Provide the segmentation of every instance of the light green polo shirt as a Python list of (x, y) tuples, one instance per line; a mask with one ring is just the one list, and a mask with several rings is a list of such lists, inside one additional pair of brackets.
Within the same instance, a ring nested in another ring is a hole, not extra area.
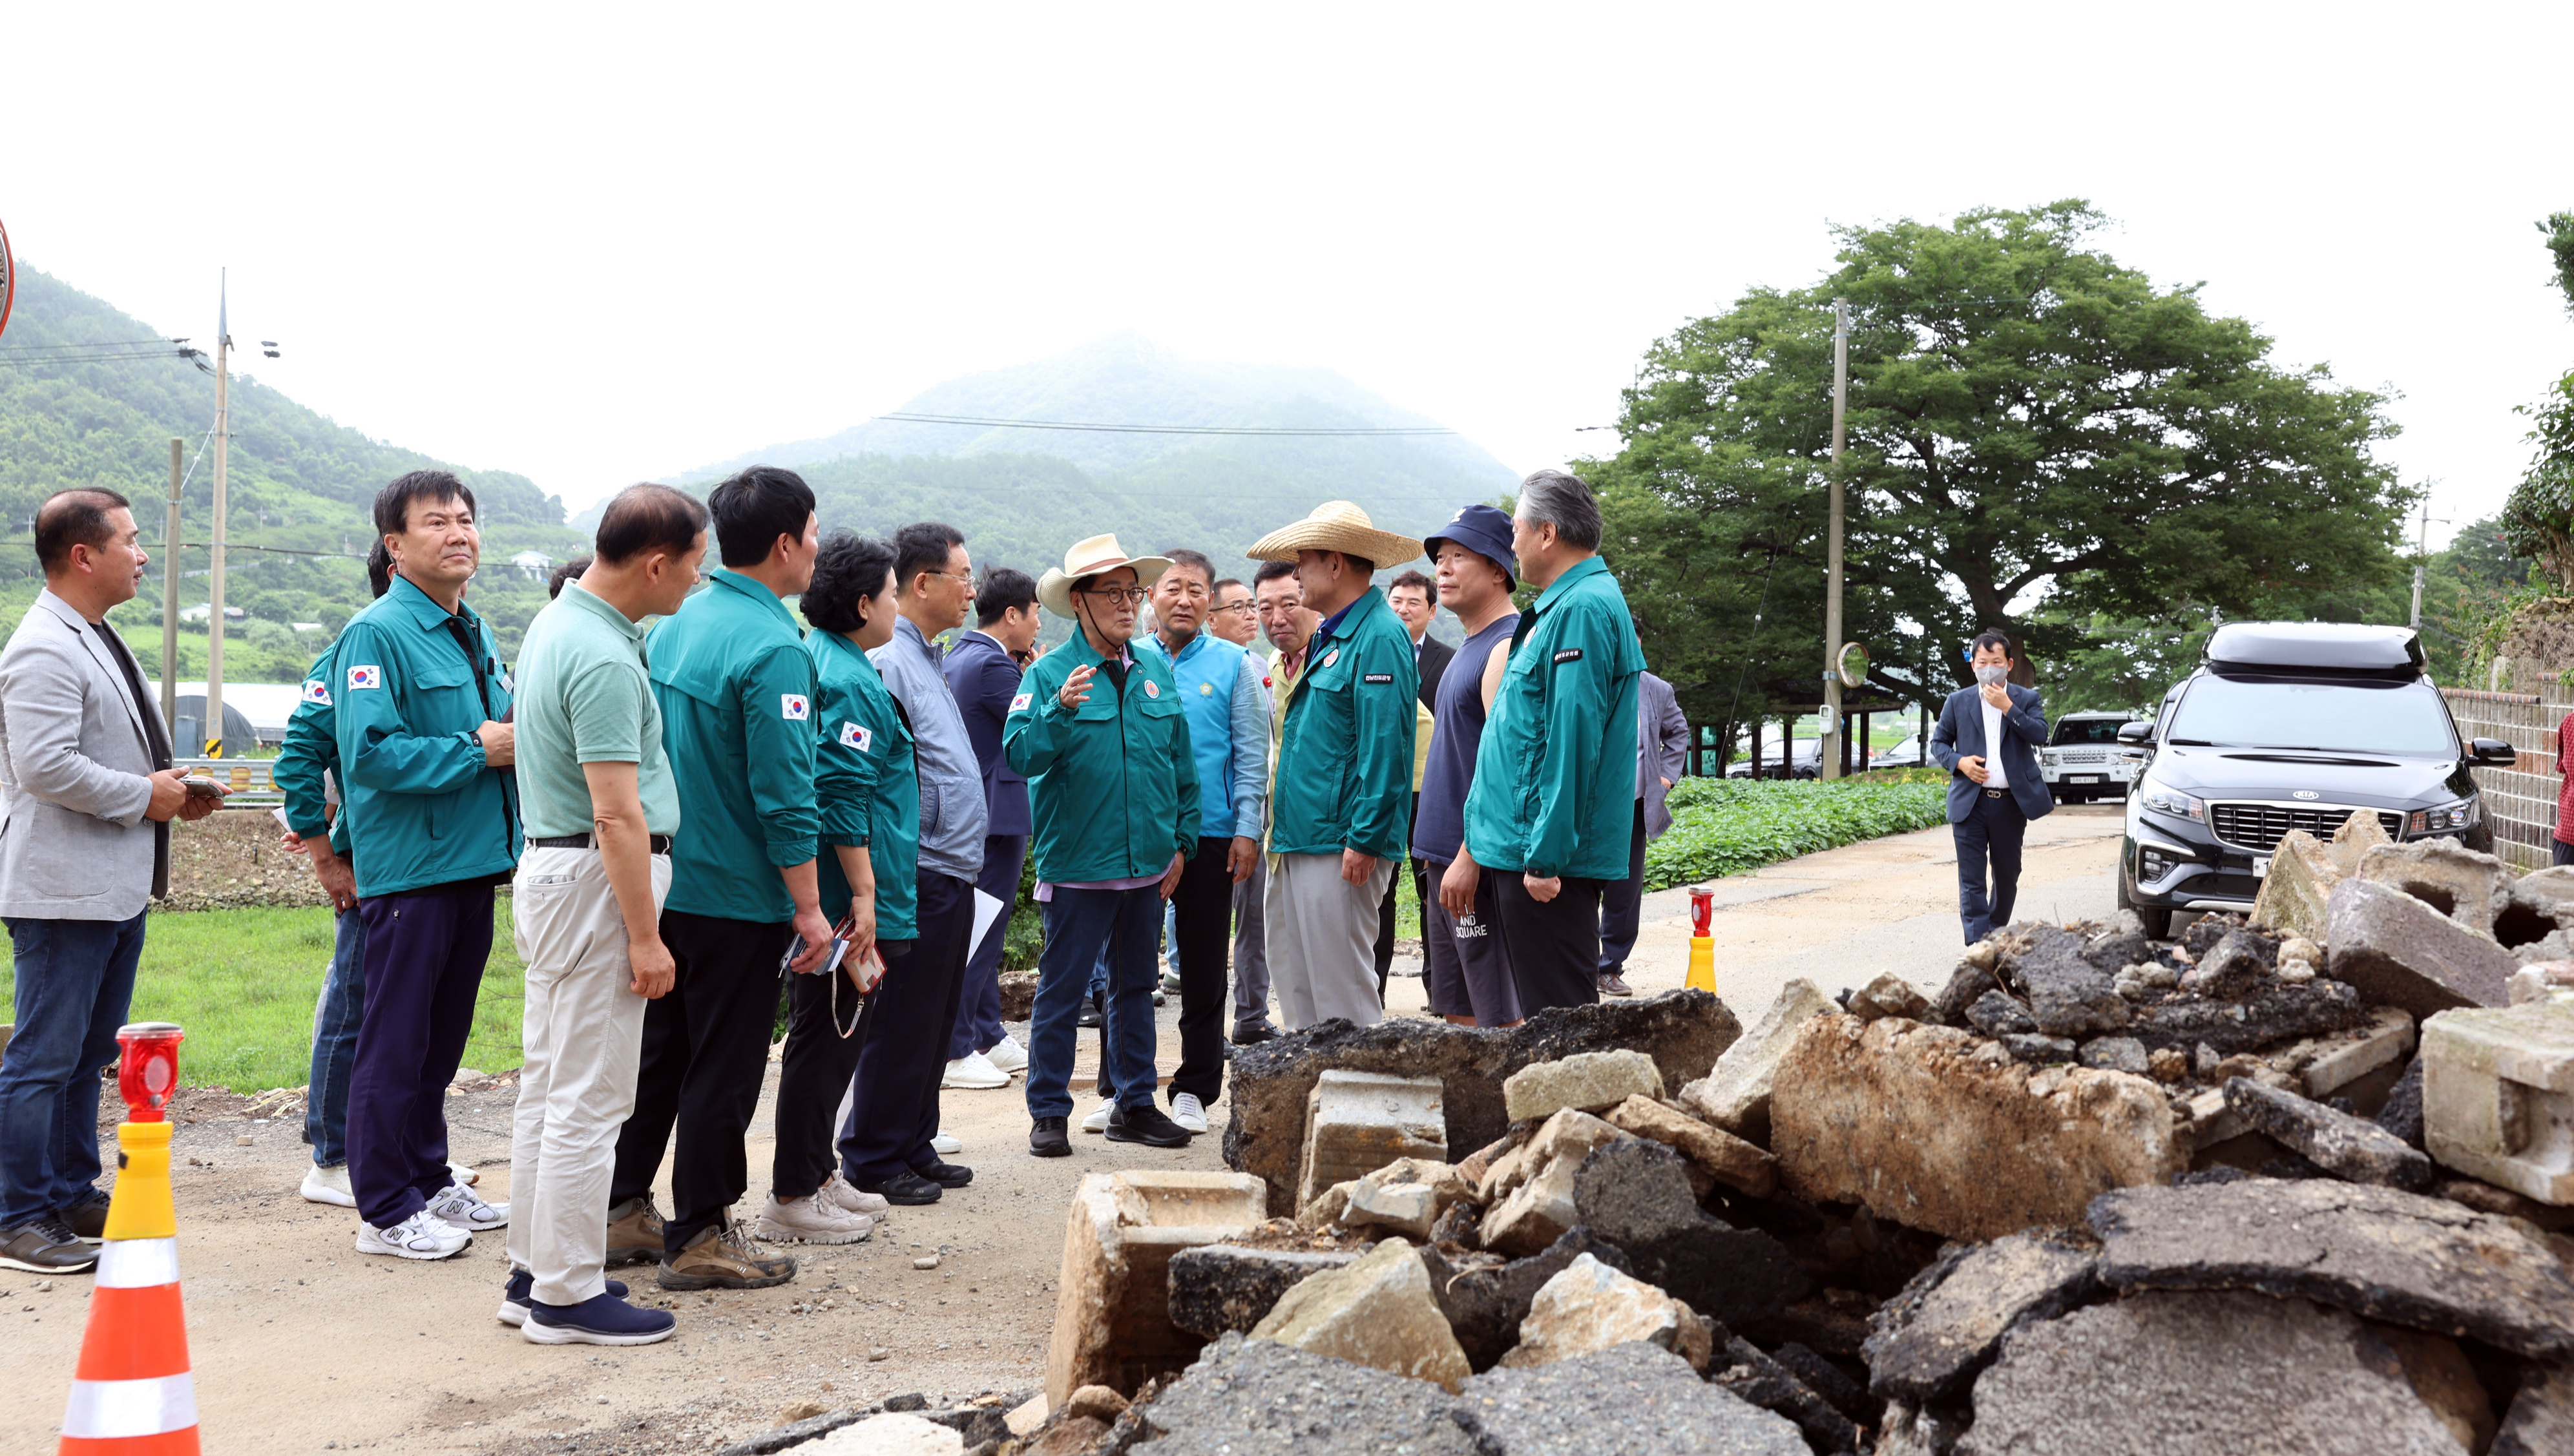
[(516, 763), (527, 835), (534, 839), (592, 832), (593, 805), (583, 763), (635, 762), (647, 832), (675, 835), (680, 823), (679, 801), (662, 740), (660, 710), (649, 685), (644, 629), (575, 582), (535, 618), (526, 633), (517, 668)]

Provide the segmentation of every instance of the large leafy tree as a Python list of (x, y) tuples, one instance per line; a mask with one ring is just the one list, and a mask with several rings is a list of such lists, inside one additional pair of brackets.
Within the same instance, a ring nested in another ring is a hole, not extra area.
[[(1834, 298), (1852, 307), (1846, 631), (1873, 647), (1872, 685), (1885, 694), (1925, 702), (1966, 681), (1958, 643), (1987, 627), (2021, 636), (2040, 660), (2108, 647), (2108, 629), (2177, 641), (2215, 616), (2275, 611), (2391, 584), (2408, 493), (2371, 447), (2394, 433), (2378, 394), (2336, 386), (2325, 369), (2284, 369), (2249, 322), (2210, 315), (2191, 288), (2161, 289), (2089, 244), (2105, 220), (2084, 202), (2068, 201), (2028, 210), (1973, 210), (1948, 223), (1841, 229), (1837, 269), (1809, 289), (1754, 289), (1725, 314), (1692, 322), (1654, 346), (1625, 402), (1618, 455), (1586, 465), (1611, 499), (1615, 565), (1701, 721), (1725, 720), (1734, 679), (1758, 685), (1772, 706), (1818, 701)], [(1766, 579), (1771, 613), (1755, 631), (1745, 602)]]
[[(2538, 405), (2522, 409), (2535, 426), (2528, 437), (2536, 450), (2532, 463), (2508, 500), (2504, 511), (2505, 541), (2514, 556), (2536, 559), (2559, 590), (2574, 592), (2574, 372), (2567, 373)], [(2574, 313), (2574, 213), (2557, 213), (2539, 224), (2554, 265), (2554, 282), (2565, 293), (2569, 315)]]

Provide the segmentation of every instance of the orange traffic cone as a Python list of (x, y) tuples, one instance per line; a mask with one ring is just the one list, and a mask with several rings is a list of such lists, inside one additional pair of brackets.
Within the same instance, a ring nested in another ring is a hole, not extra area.
[(183, 1032), (170, 1023), (135, 1023), (119, 1030), (125, 1050), (120, 1083), (129, 1104), (129, 1119), (119, 1126), (120, 1163), (95, 1276), (88, 1325), (61, 1429), (60, 1454), (115, 1452), (123, 1456), (198, 1456), (200, 1441), (175, 1248), (175, 1213), (169, 1171), (171, 1127), (162, 1110), (176, 1084), (176, 1049)]

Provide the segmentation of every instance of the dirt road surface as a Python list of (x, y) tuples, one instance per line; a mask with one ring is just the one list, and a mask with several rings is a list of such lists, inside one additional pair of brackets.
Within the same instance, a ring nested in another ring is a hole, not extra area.
[[(500, 1235), (488, 1235), (452, 1261), (422, 1263), (356, 1255), (354, 1213), (302, 1202), (294, 1191), (307, 1160), (299, 1113), (255, 1120), (246, 1098), (205, 1097), (206, 1118), (177, 1128), (173, 1157), (190, 1346), (206, 1450), (219, 1454), (362, 1450), (499, 1455), (706, 1452), (769, 1428), (799, 1403), (834, 1409), (916, 1391), (939, 1403), (1037, 1388), (1053, 1313), (1067, 1195), (1081, 1172), (1129, 1167), (1219, 1169), (1218, 1137), (1169, 1153), (1077, 1134), (1071, 1159), (1028, 1158), (1021, 1080), (1005, 1090), (946, 1093), (945, 1120), (978, 1178), (929, 1208), (896, 1210), (865, 1244), (799, 1247), (796, 1280), (767, 1291), (662, 1295), (644, 1267), (616, 1272), (680, 1316), (679, 1334), (661, 1345), (622, 1349), (532, 1346), (494, 1318), (508, 1266)], [(1721, 993), (1749, 1023), (1790, 976), (1811, 976), (1829, 992), (1891, 969), (1935, 990), (1960, 946), (1949, 834), (1942, 827), (1831, 850), (1720, 882), (1716, 933)], [(86, 1320), (89, 1280), (0, 1272), (0, 1349), (12, 1396), (0, 1409), (0, 1456), (50, 1452)], [(2056, 918), (2107, 914), (2119, 819), (2114, 805), (2063, 809), (2031, 826), (2019, 913)], [(485, 1195), (506, 1201), (512, 1084), (487, 1082), (449, 1097), (453, 1155), (482, 1170)], [(1675, 889), (1647, 897), (1645, 930), (1626, 975), (1644, 995), (1680, 986), (1686, 971), (1688, 895)], [(752, 1127), (747, 1218), (765, 1193), (773, 1113), (766, 1096)], [(1388, 996), (1393, 1014), (1425, 1014), (1417, 959), (1405, 957)], [(1176, 996), (1162, 1011), (1160, 1066), (1176, 1064)], [(1084, 1110), (1097, 1039), (1085, 1032), (1075, 1090)], [(914, 1259), (935, 1253), (937, 1269), (914, 1270)]]

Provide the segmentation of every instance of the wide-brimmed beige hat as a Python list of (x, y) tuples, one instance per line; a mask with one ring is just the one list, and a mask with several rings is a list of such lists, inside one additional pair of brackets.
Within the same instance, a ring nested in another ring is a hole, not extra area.
[(1165, 558), (1154, 556), (1130, 557), (1124, 553), (1113, 533), (1085, 539), (1067, 550), (1061, 570), (1049, 568), (1041, 577), (1035, 591), (1040, 603), (1059, 617), (1074, 618), (1071, 596), (1076, 581), (1123, 567), (1134, 568), (1139, 586), (1149, 588), (1171, 563)]
[(1364, 559), (1379, 569), (1411, 561), (1425, 554), (1421, 541), (1376, 529), (1367, 514), (1353, 503), (1334, 501), (1320, 505), (1304, 520), (1264, 536), (1245, 553), (1250, 559), (1293, 563), (1301, 550), (1333, 551)]

